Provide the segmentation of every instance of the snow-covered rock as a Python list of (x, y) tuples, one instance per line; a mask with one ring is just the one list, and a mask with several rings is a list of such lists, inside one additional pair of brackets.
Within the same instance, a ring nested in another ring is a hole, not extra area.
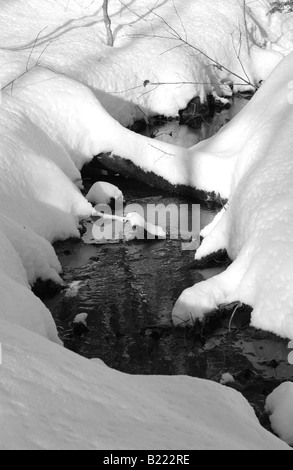
[(225, 385), (229, 383), (231, 383), (235, 381), (233, 377), (230, 373), (225, 373), (223, 374), (222, 375), (222, 376), (220, 380), (220, 384)]
[(90, 202), (95, 205), (100, 204), (109, 204), (112, 200), (117, 201), (115, 200), (119, 199), (123, 200), (123, 194), (119, 188), (109, 183), (105, 182), (96, 182), (90, 189), (87, 195), (86, 194), (86, 199)]
[(206, 236), (196, 255), (197, 260), (220, 249), (226, 249), (233, 262), (223, 274), (197, 284), (183, 293), (174, 307), (173, 318), (176, 324), (192, 324), (196, 318), (202, 319), (205, 314), (217, 308), (221, 304), (240, 301), (253, 307), (251, 323), (255, 327), (270, 331), (284, 337), (293, 338), (293, 265), (292, 248), (293, 218), (292, 214), (293, 196), (292, 186), (293, 170), (293, 136), (292, 132), (293, 120), (293, 111), (289, 85), (293, 78), (293, 54), (289, 54), (276, 68), (270, 77), (247, 106), (224, 128), (220, 132), (210, 144), (212, 148), (218, 143), (218, 161), (229, 162), (230, 167), (226, 174), (226, 179), (220, 177), (219, 184), (226, 185), (226, 195), (230, 195), (229, 205), (218, 217), (217, 221), (206, 230)]
[(131, 228), (135, 231), (141, 229), (146, 231), (147, 233), (153, 237), (167, 238), (166, 237), (166, 233), (163, 229), (163, 228), (157, 225), (155, 225), (149, 222), (147, 222), (143, 216), (137, 212), (130, 212), (126, 214), (125, 219), (130, 222)]
[(87, 322), (88, 314), (86, 313), (81, 313), (76, 315), (73, 321), (73, 323), (81, 323), (85, 325), (86, 326), (87, 326)]
[(136, 449), (172, 450), (189, 449), (274, 449), (284, 450), (289, 449), (287, 445), (260, 426), (253, 410), (240, 393), (215, 383), (185, 376), (176, 377), (127, 375), (77, 355), (19, 327), (12, 328), (10, 324), (1, 321), (0, 326), (3, 353), (0, 380), (0, 412), (1, 416), (0, 449), (81, 449), (85, 450)]
[(270, 418), (271, 424), (273, 430), (279, 437), (292, 446), (293, 444), (293, 382), (284, 382), (277, 388), (267, 397), (266, 404), (266, 411), (270, 414)]

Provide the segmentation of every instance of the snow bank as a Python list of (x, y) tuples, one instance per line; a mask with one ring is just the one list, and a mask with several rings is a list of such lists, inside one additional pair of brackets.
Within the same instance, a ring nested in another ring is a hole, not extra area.
[[(233, 83), (235, 91), (252, 87), (246, 83), (258, 84), (282, 57), (292, 49), (293, 40), (289, 25), (292, 15), (267, 14), (270, 9), (270, 2), (247, 2), (245, 12), (242, 0), (192, 0), (169, 2), (161, 1), (149, 6), (142, 0), (125, 1), (122, 5), (119, 0), (110, 0), (109, 8), (114, 36), (114, 48), (107, 47), (101, 1), (91, 0), (81, 3), (65, 0), (46, 0), (41, 3), (36, 0), (20, 0), (16, 3), (9, 2), (2, 6), (0, 12), (0, 43), (5, 44), (8, 54), (14, 53), (13, 63), (7, 60), (5, 69), (0, 72), (0, 81), (6, 84), (18, 74), (38, 63), (76, 80), (91, 88), (108, 112), (125, 125), (131, 124), (133, 120), (155, 114), (178, 115), (179, 109), (184, 109), (190, 100), (198, 94), (203, 100), (207, 93), (222, 95), (231, 95), (229, 84)], [(261, 55), (267, 68), (263, 71), (258, 65)], [(13, 23), (7, 21), (7, 17), (13, 17)], [(284, 37), (280, 40), (280, 31)], [(274, 51), (271, 44), (276, 44)], [(14, 29), (18, 34), (12, 35)]]
[(18, 254), (9, 240), (1, 230), (0, 232), (0, 267), (5, 268), (5, 272), (7, 276), (23, 286), (28, 288), (29, 287), (27, 275), (25, 271), (24, 267)]
[[(40, 152), (36, 152), (30, 140), (18, 133), (18, 129), (22, 126), (23, 118), (11, 111), (5, 110), (5, 95), (0, 112), (0, 131), (1, 135), (0, 150), (0, 196), (0, 212), (24, 225), (33, 229), (37, 234), (42, 236), (51, 242), (57, 239), (67, 238), (71, 236), (80, 236), (77, 229), (78, 219), (91, 214), (92, 208), (79, 191), (55, 163)], [(37, 133), (35, 139), (39, 138)]]
[[(293, 53), (285, 58), (244, 110), (233, 119), (215, 138), (211, 145), (219, 144), (218, 151), (219, 160), (229, 160), (231, 164), (229, 174), (223, 182), (227, 184), (226, 195), (231, 194), (227, 210), (223, 210), (216, 220), (206, 231), (204, 240), (196, 255), (196, 260), (221, 249), (226, 249), (233, 262), (225, 272), (204, 282), (197, 284), (183, 293), (174, 308), (173, 317), (175, 324), (193, 323), (196, 318), (201, 318), (220, 304), (240, 301), (253, 307), (251, 324), (255, 327), (270, 331), (284, 337), (293, 338), (293, 271), (292, 242), (293, 223), (292, 210), (293, 192), (292, 188), (293, 168), (292, 150), (293, 146), (293, 109), (289, 85), (293, 77)], [(221, 159), (221, 142), (226, 151)]]
[(272, 428), (277, 435), (286, 442), (290, 445), (293, 445), (293, 383), (287, 382), (282, 384), (269, 395), (266, 401), (266, 410), (270, 415), (270, 419)]
[[(0, 224), (1, 230), (7, 237), (17, 252), (26, 271), (26, 278), (31, 286), (39, 279), (45, 280), (51, 280), (59, 284), (63, 283), (58, 273), (61, 273), (62, 269), (59, 261), (51, 244), (44, 238), (38, 235), (31, 229), (0, 213)], [(11, 267), (16, 265), (11, 256)], [(17, 273), (22, 271), (16, 266)]]
[(0, 257), (0, 279), (1, 299), (0, 318), (25, 327), (59, 343), (56, 327), (50, 313), (30, 290), (29, 284), (34, 284), (37, 279), (51, 280), (59, 284), (63, 282), (60, 277), (61, 267), (53, 248), (50, 243), (58, 239), (80, 236), (78, 226), (81, 218), (91, 215), (93, 209), (70, 179), (75, 181), (80, 175), (68, 153), (44, 131), (26, 115), (22, 111), (16, 97), (11, 97), (3, 93), (0, 114), (0, 235), (1, 242)]
[[(45, 337), (56, 343), (61, 344), (61, 342), (58, 337), (55, 324), (50, 312), (43, 304), (28, 288), (23, 286), (9, 277), (2, 271), (4, 265), (1, 265), (0, 276), (0, 296), (1, 300), (0, 311), (0, 319), (9, 322), (11, 332), (15, 327), (15, 325), (19, 325), (27, 329)], [(5, 332), (2, 327), (2, 323), (1, 322), (0, 333), (2, 345), (5, 338)]]
[[(174, 186), (182, 185), (204, 190), (219, 192), (224, 187), (224, 182), (219, 183), (218, 175), (229, 175), (230, 161), (224, 162), (219, 160), (217, 151), (213, 153), (212, 144), (206, 141), (205, 145), (199, 144), (189, 151), (181, 147), (147, 138), (126, 129), (111, 117), (88, 88), (74, 80), (41, 67), (32, 70), (19, 79), (14, 83), (12, 97), (9, 89), (4, 91), (3, 98), (3, 103), (8, 113), (14, 116), (14, 121), (20, 122), (28, 120), (36, 125), (53, 141), (57, 148), (62, 147), (77, 168), (81, 169), (84, 164), (92, 160), (93, 156), (109, 152), (109, 160), (115, 162), (117, 154), (124, 164), (122, 171), (128, 168), (128, 160), (132, 162), (137, 168), (143, 171), (143, 178), (153, 174), (158, 176)], [(17, 133), (18, 148), (21, 141), (22, 149), (32, 150), (28, 141), (29, 133), (20, 133), (14, 128), (13, 134)], [(54, 161), (70, 177), (70, 166), (64, 160), (64, 155), (57, 151)], [(56, 198), (64, 202), (64, 191), (60, 188), (56, 192)], [(209, 169), (210, 165), (217, 166), (218, 176), (210, 175)], [(79, 192), (75, 191), (75, 197), (71, 196), (70, 200), (75, 200)], [(85, 207), (79, 215), (86, 215)], [(68, 188), (69, 184), (67, 181), (63, 186)], [(213, 146), (218, 148), (217, 140)], [(45, 231), (50, 234), (48, 226)], [(56, 174), (59, 171), (54, 166)], [(77, 235), (76, 231), (70, 235)], [(84, 205), (81, 200), (79, 204)]]
[(0, 412), (1, 416), (0, 445), (1, 449), (162, 449), (170, 450), (191, 449), (288, 449), (287, 445), (261, 427), (251, 407), (240, 393), (215, 383), (188, 377), (134, 376), (123, 374), (98, 363), (81, 357), (19, 327), (12, 329), (9, 324), (2, 322), (0, 327), (3, 355), (0, 380)]
[[(152, 180), (153, 174), (174, 186), (188, 186), (227, 198), (233, 158), (218, 159), (219, 155), (225, 156), (230, 144), (216, 138), (188, 150), (165, 143), (148, 139), (129, 132), (112, 119), (103, 107), (124, 124), (130, 124), (134, 118), (160, 113), (175, 116), (197, 93), (203, 98), (207, 92), (223, 93), (223, 83), (234, 82), (235, 90), (245, 85), (235, 85), (240, 79), (210, 62), (205, 56), (187, 47), (174, 47), (174, 38), (147, 38), (147, 34), (166, 35), (167, 22), (198, 48), (230, 70), (255, 83), (266, 77), (282, 56), (268, 46), (266, 29), (270, 27), (267, 2), (260, 2), (257, 8), (251, 5), (244, 14), (242, 1), (200, 0), (183, 5), (160, 2), (151, 13), (143, 0), (136, 0), (124, 5), (114, 0), (109, 5), (115, 39), (115, 48), (105, 46), (105, 32), (100, 2), (85, 2), (82, 7), (75, 2), (44, 1), (41, 8), (36, 0), (19, 0), (17, 7), (13, 2), (0, 8), (0, 38), (8, 47), (0, 50), (0, 61), (4, 66), (0, 70), (0, 82), (6, 85), (20, 75), (20, 79), (5, 88), (5, 106), (20, 114), (25, 114), (25, 135), (38, 134), (34, 150), (53, 160), (72, 181), (79, 181), (79, 169), (95, 155), (104, 152), (112, 152), (113, 166), (118, 165), (113, 156), (121, 156), (125, 168), (129, 160)], [(11, 34), (11, 26), (7, 24), (7, 14), (14, 18), (13, 26), (17, 31), (19, 39), (17, 45)], [(143, 86), (145, 80), (168, 83), (174, 81), (177, 85)], [(190, 83), (183, 86), (177, 86), (181, 79)], [(255, 71), (256, 66), (262, 70), (263, 76)], [(261, 29), (258, 25), (258, 17), (262, 18)], [(100, 102), (95, 97), (88, 88), (93, 90)], [(210, 167), (216, 168), (211, 176)], [(225, 85), (226, 94), (231, 89)]]

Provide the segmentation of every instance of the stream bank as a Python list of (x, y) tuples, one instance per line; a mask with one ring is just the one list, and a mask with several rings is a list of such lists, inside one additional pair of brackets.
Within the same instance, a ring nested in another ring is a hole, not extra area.
[[(66, 347), (88, 358), (99, 358), (109, 366), (126, 373), (137, 374), (188, 375), (220, 382), (223, 373), (229, 372), (236, 380), (228, 385), (242, 392), (255, 409), (263, 425), (270, 429), (268, 419), (264, 412), (265, 397), (284, 380), (293, 380), (293, 367), (287, 363), (287, 342), (275, 336), (249, 327), (249, 308), (239, 309), (231, 322), (232, 311), (223, 312), (212, 329), (208, 326), (200, 331), (173, 327), (171, 316), (173, 305), (183, 290), (200, 281), (216, 274), (226, 267), (216, 262), (208, 268), (194, 269), (193, 263), (194, 251), (182, 251), (182, 240), (156, 240), (98, 244), (91, 235), (92, 221), (86, 221), (85, 226), (86, 230), (81, 240), (56, 243), (55, 248), (64, 270), (63, 278), (69, 287), (53, 297), (45, 300), (55, 319), (60, 336)], [(104, 172), (94, 163), (86, 167), (83, 173), (86, 190), (98, 179), (111, 182), (121, 189), (127, 203), (175, 205), (186, 204), (191, 205), (199, 201), (171, 195), (128, 178)], [(237, 101), (230, 109), (217, 114), (197, 130), (191, 130), (175, 121), (171, 121), (148, 130), (154, 136), (183, 145), (190, 146), (212, 135), (237, 113), (243, 104)], [(76, 315), (82, 313), (88, 313), (87, 323), (89, 330), (86, 335), (77, 336), (72, 330), (72, 323)], [(201, 203), (200, 222), (202, 228), (211, 221), (220, 207)]]

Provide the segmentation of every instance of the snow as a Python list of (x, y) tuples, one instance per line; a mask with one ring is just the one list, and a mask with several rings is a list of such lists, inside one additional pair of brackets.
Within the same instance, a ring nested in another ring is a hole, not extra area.
[(235, 381), (233, 377), (230, 373), (224, 373), (224, 375), (223, 373), (220, 381), (220, 384), (225, 385), (227, 384)]
[(80, 288), (81, 290), (82, 285), (82, 281), (74, 281), (69, 284), (67, 289), (66, 290), (65, 296), (68, 297), (74, 297), (78, 295)]
[(85, 325), (85, 327), (87, 323), (86, 323), (88, 316), (88, 314), (86, 313), (81, 313), (77, 315), (76, 315), (73, 321), (73, 323), (81, 323)]
[(290, 445), (293, 445), (293, 405), (292, 407), (293, 399), (293, 382), (284, 382), (277, 388), (267, 397), (266, 404), (266, 411), (270, 413), (270, 417), (271, 425), (273, 430), (279, 437)]
[[(1, 300), (0, 313), (0, 319), (9, 322), (11, 330), (13, 330), (12, 325), (19, 325), (27, 329), (45, 337), (56, 343), (61, 343), (58, 337), (55, 324), (50, 312), (43, 304), (28, 288), (23, 286), (6, 275), (2, 268), (0, 271), (0, 296)], [(1, 342), (5, 338), (4, 333), (1, 328)]]
[[(27, 226), (24, 226), (18, 222), (0, 213), (0, 224), (1, 230), (6, 236), (17, 252), (26, 271), (26, 278), (32, 286), (38, 279), (47, 280), (51, 280), (61, 285), (63, 282), (59, 275), (62, 269), (59, 261), (51, 244), (45, 239), (37, 234)], [(11, 267), (15, 264), (10, 256), (10, 263)], [(17, 267), (17, 272), (21, 272), (21, 268)]]
[[(57, 239), (79, 236), (77, 228), (79, 218), (85, 217), (91, 214), (92, 208), (79, 191), (55, 163), (44, 155), (34, 150), (30, 139), (21, 138), (18, 132), (22, 125), (23, 120), (17, 114), (7, 111), (3, 105), (0, 111), (0, 130), (2, 137), (0, 145), (0, 153), (1, 157), (0, 164), (0, 183), (1, 187), (0, 212), (9, 217), (13, 214), (13, 218), (23, 225), (31, 228), (39, 235), (52, 242)], [(5, 106), (5, 96), (3, 100)]]
[(123, 195), (121, 191), (115, 186), (109, 183), (105, 182), (96, 182), (90, 189), (86, 197), (88, 201), (95, 205), (100, 204), (109, 204), (112, 200), (123, 199)]
[[(185, 291), (178, 300), (173, 310), (173, 319), (176, 324), (192, 324), (197, 318), (201, 319), (208, 313), (217, 309), (218, 305), (238, 301), (253, 307), (251, 323), (254, 327), (273, 332), (280, 336), (292, 339), (293, 335), (292, 246), (293, 221), (291, 208), (292, 204), (292, 183), (293, 173), (292, 154), (293, 142), (292, 138), (293, 108), (290, 103), (288, 85), (292, 79), (293, 54), (289, 54), (277, 67), (270, 77), (247, 106), (224, 128), (216, 136), (211, 146), (218, 144), (218, 160), (230, 160), (230, 168), (226, 175), (226, 179), (221, 179), (224, 195), (230, 195), (229, 203), (213, 223), (202, 233), (206, 236), (196, 254), (196, 260), (221, 249), (226, 249), (233, 262), (226, 271), (219, 275), (200, 283)], [(221, 144), (226, 147), (225, 157), (221, 157)]]
[(240, 393), (215, 383), (185, 376), (172, 377), (154, 376), (134, 376), (121, 373), (98, 363), (81, 357), (66, 349), (59, 347), (39, 336), (19, 327), (13, 328), (7, 322), (1, 322), (1, 337), (3, 353), (3, 362), (1, 366), (0, 409), (1, 416), (0, 449), (100, 449), (104, 450), (117, 449), (160, 449), (169, 450), (192, 449), (288, 449), (287, 445), (260, 426), (253, 410)]
[[(188, 47), (173, 48), (174, 40), (142, 37), (129, 41), (127, 34), (150, 34), (153, 28), (166, 35), (160, 15), (182, 32), (182, 21), (189, 41), (236, 73), (249, 76), (256, 83), (265, 78), (283, 55), (267, 46), (267, 37), (263, 37), (265, 27), (269, 29), (271, 21), (267, 15), (268, 5), (261, 2), (259, 7), (250, 4), (244, 22), (243, 3), (238, 0), (229, 0), (223, 4), (220, 0), (189, 2), (188, 7), (174, 3), (175, 7), (163, 3), (156, 6), (156, 11), (151, 14), (143, 1), (137, 0), (122, 8), (121, 3), (113, 0), (110, 5), (113, 18), (113, 31), (116, 27), (115, 49), (105, 46), (105, 32), (100, 5), (96, 1), (80, 6), (73, 1), (65, 4), (51, 0), (46, 0), (40, 8), (36, 0), (19, 0), (17, 8), (13, 2), (0, 9), (0, 38), (8, 47), (0, 51), (0, 62), (6, 65), (0, 71), (0, 83), (8, 84), (14, 77), (22, 76), (5, 90), (5, 106), (26, 117), (25, 134), (38, 133), (38, 147), (47, 148), (45, 155), (53, 160), (72, 181), (79, 181), (79, 171), (93, 156), (103, 152), (110, 152), (130, 161), (146, 172), (153, 172), (174, 185), (186, 185), (227, 196), (233, 158), (219, 159), (219, 155), (226, 155), (227, 145), (218, 138), (209, 140), (189, 150), (163, 142), (151, 140), (128, 131), (111, 118), (100, 103), (123, 124), (131, 124), (135, 118), (144, 117), (158, 113), (174, 116), (197, 94), (202, 97), (223, 87), (222, 82), (239, 82), (239, 78), (209, 64), (202, 54), (191, 54)], [(145, 80), (178, 81), (178, 69), (186, 81), (193, 81), (198, 84), (152, 86), (152, 91), (141, 84)], [(7, 25), (7, 15), (12, 15), (20, 44), (11, 39), (11, 24)], [(240, 61), (236, 53), (240, 37), (246, 37), (246, 28), (249, 33), (248, 39), (241, 42)], [(258, 28), (258, 16), (262, 17), (262, 28)], [(211, 167), (216, 168), (212, 175), (206, 177)], [(137, 20), (142, 13), (145, 20)], [(264, 75), (254, 71), (258, 67)], [(129, 91), (119, 94), (120, 89)], [(243, 84), (234, 87), (245, 88)], [(23, 28), (24, 17), (27, 24)], [(72, 23), (75, 27), (67, 28)]]
[[(293, 364), (293, 351), (291, 351), (288, 356), (288, 360), (289, 364)], [(288, 349), (293, 349), (293, 341), (290, 341), (288, 345)]]
[[(228, 83), (234, 83), (235, 91), (252, 87), (244, 82), (249, 81), (256, 84), (266, 78), (267, 72), (263, 75), (250, 48), (258, 49), (258, 57), (264, 52), (267, 61), (272, 60), (271, 70), (275, 63), (275, 58), (279, 55), (279, 60), (292, 49), (292, 33), (289, 26), (292, 14), (286, 14), (284, 19), (278, 14), (268, 15), (270, 2), (246, 2), (246, 13), (244, 13), (242, 0), (187, 0), (183, 4), (175, 0), (173, 5), (163, 1), (148, 6), (143, 0), (125, 1), (123, 5), (117, 0), (111, 0), (109, 8), (114, 34), (114, 49), (106, 46), (106, 32), (102, 17), (101, 1), (97, 0), (85, 2), (47, 0), (40, 5), (38, 0), (20, 0), (16, 3), (10, 2), (0, 8), (0, 43), (6, 45), (6, 52), (14, 55), (13, 64), (7, 59), (8, 66), (2, 73), (1, 82), (6, 84), (27, 66), (31, 68), (37, 63), (82, 83), (91, 88), (108, 112), (125, 125), (131, 124), (133, 120), (155, 114), (174, 116), (197, 94), (203, 99), (207, 93), (231, 94)], [(279, 47), (271, 58), (266, 52), (272, 50), (272, 43)], [(181, 41), (173, 37), (171, 27), (181, 37)], [(13, 25), (7, 21), (7, 16), (14, 17)], [(215, 61), (208, 60), (198, 49)], [(187, 83), (183, 86), (178, 86), (182, 81)], [(219, 63), (227, 69), (218, 68)], [(146, 79), (151, 84), (144, 86)], [(155, 83), (165, 83), (158, 87)], [(192, 47), (187, 46), (184, 41), (188, 42)], [(282, 42), (280, 31), (284, 37)], [(13, 36), (13, 29), (17, 35)]]
[(24, 267), (18, 254), (9, 240), (1, 230), (0, 232), (0, 266), (5, 268), (5, 272), (8, 277), (25, 287), (29, 288), (28, 279)]
[[(127, 213), (125, 218), (130, 222), (132, 229), (137, 230), (138, 228), (143, 229), (150, 235), (154, 237), (166, 238), (166, 232), (159, 226), (146, 221), (145, 220), (143, 216), (137, 212), (130, 212), (128, 213)], [(138, 236), (140, 236), (140, 234), (139, 229), (138, 231)]]
[(79, 174), (68, 154), (21, 111), (16, 99), (3, 94), (0, 112), (0, 228), (1, 248), (0, 252), (1, 302), (0, 318), (25, 327), (59, 343), (56, 327), (50, 313), (30, 290), (30, 286), (39, 279), (50, 280), (62, 285), (60, 276), (61, 266), (50, 242), (71, 237), (79, 237), (78, 225), (81, 218), (91, 215), (92, 207), (69, 178), (75, 181)]
[[(109, 2), (116, 47), (107, 48), (100, 1), (30, 0), (3, 3), (0, 8), (0, 82), (2, 87), (0, 117), (0, 330), (3, 353), (0, 380), (0, 447), (4, 449), (90, 448), (97, 449), (124, 448), (183, 449), (240, 448), (257, 450), (288, 447), (261, 427), (246, 400), (237, 392), (214, 383), (187, 377), (151, 377), (129, 376), (78, 356), (60, 347), (56, 327), (50, 313), (29, 288), (40, 278), (61, 284), (61, 267), (51, 243), (79, 235), (79, 221), (94, 214), (93, 206), (82, 196), (80, 169), (96, 155), (105, 152), (131, 162), (147, 173), (154, 173), (176, 186), (180, 184), (218, 193), (231, 201), (205, 233), (205, 240), (197, 257), (225, 247), (234, 262), (226, 272), (199, 284), (184, 294), (174, 312), (174, 321), (193, 321), (226, 301), (237, 299), (254, 306), (252, 325), (293, 338), (290, 239), (293, 221), (290, 212), (292, 169), (292, 108), (288, 101), (288, 81), (292, 79), (293, 54), (278, 64), (292, 49), (293, 39), (289, 23), (293, 16), (268, 15), (269, 2), (251, 2), (245, 13), (241, 0), (203, 0), (180, 2), (157, 2), (151, 12), (143, 0), (133, 0), (124, 6), (117, 0)], [(147, 119), (156, 113), (175, 117), (196, 94), (203, 100), (209, 93), (222, 97), (231, 95), (230, 83), (235, 91), (247, 89), (267, 78), (275, 65), (276, 69), (245, 110), (216, 136), (189, 149), (137, 135), (124, 127), (138, 118)], [(148, 223), (138, 213), (126, 215), (132, 225), (139, 226), (158, 236), (165, 236), (163, 230)], [(169, 35), (172, 27), (193, 45), (193, 49)], [(81, 285), (72, 283), (66, 294), (75, 296)], [(106, 197), (121, 197), (119, 190), (111, 188)], [(212, 63), (199, 49), (217, 62)], [(266, 139), (275, 135), (268, 147)], [(280, 183), (276, 194), (275, 181)]]

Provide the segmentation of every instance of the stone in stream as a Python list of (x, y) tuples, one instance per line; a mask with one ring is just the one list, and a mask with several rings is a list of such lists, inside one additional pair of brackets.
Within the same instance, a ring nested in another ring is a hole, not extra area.
[(72, 323), (72, 327), (74, 336), (76, 336), (80, 337), (88, 333), (89, 329), (87, 325), (87, 321), (88, 315), (87, 313), (82, 313), (77, 315), (76, 316)]

